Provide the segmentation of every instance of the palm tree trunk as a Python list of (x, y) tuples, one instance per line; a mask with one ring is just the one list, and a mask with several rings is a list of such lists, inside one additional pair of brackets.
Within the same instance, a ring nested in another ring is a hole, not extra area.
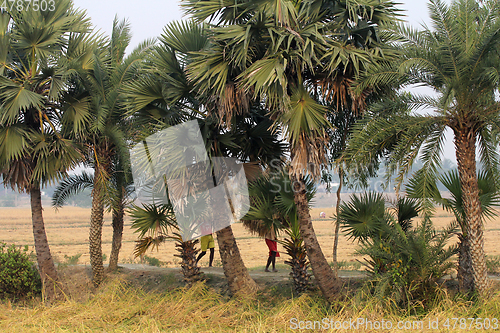
[(118, 267), (119, 252), (121, 248), (124, 222), (124, 208), (121, 203), (117, 210), (113, 209), (112, 218), (113, 235), (112, 242), (112, 246), (109, 263), (108, 270), (111, 271), (116, 271)]
[(336, 192), (337, 199), (336, 206), (336, 213), (335, 230), (333, 250), (333, 271), (336, 279), (338, 279), (338, 262), (337, 257), (339, 237), (340, 222), (339, 213), (341, 201), (341, 194), (343, 183), (343, 171), (342, 167), (339, 167), (339, 186)]
[(465, 216), (465, 220), (467, 231), (467, 238), (470, 252), (471, 264), (470, 268), (464, 267), (465, 278), (473, 281), (473, 285), (470, 290), (478, 293), (484, 296), (489, 286), (484, 249), (483, 224), (481, 217), (481, 205), (479, 199), (479, 192), (477, 179), (475, 155), (476, 141), (476, 134), (473, 128), (464, 127), (455, 130), (455, 138), (456, 156), (460, 181), (463, 195), (463, 205)]
[(295, 233), (291, 232), (288, 238), (284, 240), (283, 245), (287, 252), (287, 253), (291, 258), (283, 262), (290, 266), (292, 271), (290, 273), (294, 283), (294, 288), (297, 294), (302, 293), (310, 289), (310, 275), (307, 270), (309, 264), (305, 247), (303, 244), (303, 240), (299, 237), (296, 237)]
[(109, 263), (108, 270), (111, 271), (116, 271), (118, 267), (119, 254), (121, 247), (123, 231), (124, 220), (124, 216), (123, 207), (119, 207), (121, 208), (117, 211), (113, 211), (112, 216), (113, 235), (112, 242), (112, 246)]
[(92, 192), (92, 203), (90, 227), (89, 238), (89, 242), (90, 262), (92, 270), (92, 281), (95, 287), (98, 287), (102, 281), (104, 276), (104, 271), (102, 253), (102, 231), (104, 208), (100, 187), (97, 180), (98, 172), (96, 169), (94, 177), (94, 186)]
[(254, 294), (257, 290), (257, 286), (254, 280), (250, 276), (246, 267), (245, 266), (240, 254), (231, 226), (225, 228), (216, 232), (220, 255), (225, 275), (228, 281), (230, 290), (233, 295), (242, 294)]
[(57, 271), (53, 259), (51, 255), (49, 246), (44, 225), (40, 186), (37, 184), (30, 189), (30, 195), (32, 218), (33, 230), (35, 247), (39, 272), (41, 277), (45, 294), (48, 299), (51, 299), (55, 298), (57, 294), (56, 289), (58, 278)]
[(198, 239), (185, 242), (182, 241), (182, 237), (179, 237), (175, 245), (176, 249), (180, 254), (173, 255), (181, 259), (181, 267), (184, 279), (188, 286), (194, 285), (192, 284), (202, 279), (202, 277), (200, 273), (200, 269), (197, 264), (197, 254), (200, 250), (196, 249), (196, 244), (200, 242)]
[(307, 253), (315, 279), (327, 301), (331, 303), (335, 300), (335, 297), (340, 287), (339, 282), (329, 265), (321, 249), (313, 227), (308, 204), (305, 183), (301, 175), (295, 176), (292, 171), (290, 177), (292, 182), (294, 191), (294, 200), (297, 208), (299, 219), (300, 232), (305, 244)]
[(472, 274), (469, 273), (472, 271), (472, 264), (470, 254), (470, 249), (468, 243), (468, 238), (463, 234), (459, 234), (458, 259), (457, 277), (459, 284), (459, 290), (464, 293), (466, 293), (473, 289), (474, 286)]

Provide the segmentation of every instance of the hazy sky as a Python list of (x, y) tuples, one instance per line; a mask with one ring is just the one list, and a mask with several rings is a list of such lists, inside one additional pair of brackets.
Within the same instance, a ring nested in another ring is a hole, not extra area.
[[(120, 18), (128, 18), (131, 24), (134, 36), (131, 44), (135, 46), (144, 39), (159, 36), (164, 26), (171, 21), (182, 19), (183, 15), (180, 6), (180, 2), (175, 0), (145, 0), (144, 2), (128, 0), (74, 0), (76, 6), (87, 10), (88, 16), (90, 16), (95, 26), (109, 33), (111, 30), (113, 20), (116, 14)], [(428, 19), (427, 8), (427, 1), (419, 0), (398, 1), (404, 3), (399, 7), (405, 10), (406, 18), (411, 24), (416, 26)]]
[[(145, 39), (159, 36), (162, 32), (164, 26), (168, 23), (174, 20), (179, 20), (183, 18), (181, 9), (177, 0), (147, 0), (143, 1), (121, 0), (74, 0), (75, 5), (86, 10), (94, 25), (105, 32), (109, 35), (115, 15), (118, 15), (119, 19), (127, 18), (132, 25), (133, 38), (131, 42), (132, 47), (136, 46)], [(417, 27), (422, 23), (428, 22), (428, 14), (427, 1), (421, 0), (407, 0), (405, 1), (397, 1), (403, 3), (399, 7), (405, 11), (406, 19), (409, 23)], [(455, 161), (455, 155), (453, 146), (448, 139), (445, 148), (445, 157)]]

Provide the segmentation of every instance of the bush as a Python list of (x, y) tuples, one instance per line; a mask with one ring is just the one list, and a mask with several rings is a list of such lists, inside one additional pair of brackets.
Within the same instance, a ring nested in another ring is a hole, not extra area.
[[(81, 254), (77, 254), (72, 256), (64, 255), (65, 260), (66, 258), (66, 263), (69, 265), (77, 265), (80, 257), (83, 255)], [(104, 261), (104, 258), (103, 259)]]
[(42, 283), (38, 271), (30, 260), (27, 252), (28, 248), (26, 245), (23, 251), (13, 245), (8, 247), (3, 242), (0, 246), (0, 297), (18, 298), (27, 297), (32, 297), (41, 293), (41, 289)]
[(446, 248), (446, 244), (452, 234), (449, 230), (437, 231), (427, 222), (417, 228), (404, 232), (398, 224), (388, 228), (383, 238), (374, 238), (364, 243), (358, 253), (369, 256), (365, 264), (373, 277), (372, 284), (376, 295), (392, 299), (394, 303), (402, 307), (407, 307), (411, 303), (417, 303), (425, 308), (427, 301), (431, 300), (439, 286), (438, 281), (446, 275), (453, 266), (450, 259), (456, 252), (456, 245)]
[(396, 306), (406, 308), (413, 303), (425, 307), (439, 289), (439, 280), (446, 275), (453, 266), (450, 259), (456, 252), (457, 246), (445, 247), (454, 231), (454, 226), (439, 232), (433, 227), (431, 221), (426, 218), (419, 227), (414, 227), (412, 221), (419, 214), (420, 206), (416, 200), (407, 198), (400, 198), (393, 204), (391, 208), (387, 208), (387, 202), (381, 194), (368, 192), (357, 196), (352, 196), (350, 201), (343, 204), (339, 216), (344, 230), (350, 238), (357, 239), (361, 246), (358, 254), (366, 256), (364, 263), (372, 277), (368, 285), (372, 292), (384, 299), (391, 299)]
[(158, 259), (154, 257), (144, 256), (144, 260), (146, 261), (148, 265), (157, 267), (161, 267), (161, 266), (163, 263)]

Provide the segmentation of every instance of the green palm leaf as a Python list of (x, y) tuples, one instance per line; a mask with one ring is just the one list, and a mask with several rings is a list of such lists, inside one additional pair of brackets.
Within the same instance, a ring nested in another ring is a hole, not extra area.
[(93, 176), (84, 171), (79, 175), (73, 175), (69, 176), (59, 183), (54, 192), (52, 199), (52, 206), (58, 208), (64, 206), (68, 199), (72, 196), (82, 192), (86, 189), (91, 189), (93, 186)]

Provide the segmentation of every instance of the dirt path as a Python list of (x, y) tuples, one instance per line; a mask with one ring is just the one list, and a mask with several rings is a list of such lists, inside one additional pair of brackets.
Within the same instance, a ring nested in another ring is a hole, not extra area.
[[(278, 272), (266, 272), (259, 270), (249, 269), (249, 273), (252, 278), (268, 282), (283, 281), (289, 280), (290, 270), (279, 269)], [(142, 264), (120, 264), (119, 266), (130, 270), (148, 272), (154, 272), (166, 274), (182, 274), (180, 268), (172, 268), (151, 266)], [(360, 271), (340, 270), (338, 276), (342, 279), (362, 279), (368, 276), (366, 273)], [(224, 272), (222, 267), (201, 267), (201, 272), (207, 275), (211, 275), (224, 277)], [(500, 281), (500, 276), (491, 274), (489, 274), (489, 278), (494, 281)], [(453, 278), (450, 276), (446, 276), (444, 279)]]
[[(254, 269), (250, 269), (249, 272), (251, 277), (254, 278), (272, 280), (288, 280), (289, 278), (290, 271), (281, 269), (276, 272), (266, 272)], [(149, 271), (160, 272), (167, 274), (172, 273), (177, 274), (181, 274), (181, 268), (173, 268), (159, 267), (140, 264), (121, 264), (118, 266), (125, 268), (135, 270)], [(356, 271), (340, 271), (339, 274), (340, 278), (358, 278), (360, 279), (366, 277), (366, 274)], [(207, 274), (220, 276), (224, 276), (224, 272), (222, 267), (201, 267), (201, 272)]]

